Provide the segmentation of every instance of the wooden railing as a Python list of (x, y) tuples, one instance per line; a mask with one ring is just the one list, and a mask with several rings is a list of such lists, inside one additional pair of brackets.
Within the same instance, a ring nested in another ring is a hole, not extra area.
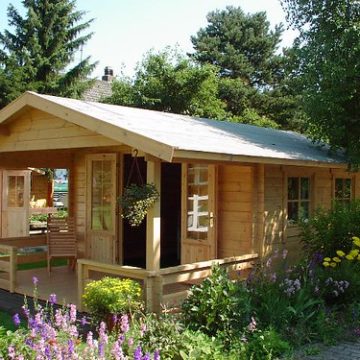
[[(186, 264), (168, 268), (160, 269), (159, 274), (161, 277), (161, 284), (157, 290), (159, 292), (157, 295), (160, 299), (161, 304), (171, 307), (178, 306), (186, 297), (190, 286), (197, 283), (210, 275), (212, 266), (216, 264), (226, 268), (231, 273), (251, 268), (253, 266), (253, 262), (258, 259), (258, 254), (248, 254), (240, 256), (232, 257), (199, 262), (190, 264)], [(175, 288), (171, 291), (166, 291), (166, 286), (172, 286)], [(182, 284), (183, 288), (175, 286), (177, 284)]]
[(15, 292), (16, 282), (16, 278), (17, 256), (17, 248), (12, 246), (0, 244), (0, 255), (1, 253), (0, 262), (0, 271), (4, 274), (4, 278), (0, 277), (0, 287), (5, 289), (11, 292)]
[(43, 251), (35, 253), (31, 252), (21, 252), (20, 249), (27, 248), (37, 247), (46, 245), (46, 235), (38, 235), (40, 236), (28, 237), (0, 238), (0, 287), (14, 293), (16, 286), (16, 273), (18, 264), (31, 263), (47, 259), (46, 258), (46, 252)]
[(78, 304), (83, 311), (82, 302), (83, 292), (86, 284), (90, 281), (97, 278), (96, 274), (105, 274), (114, 275), (119, 277), (130, 278), (141, 282), (143, 286), (145, 298), (146, 306), (149, 311), (160, 312), (162, 304), (170, 306), (177, 306), (186, 297), (188, 289), (193, 283), (205, 278), (211, 274), (211, 266), (216, 263), (226, 268), (231, 271), (236, 271), (251, 268), (254, 261), (258, 258), (258, 254), (249, 254), (241, 256), (212, 260), (166, 268), (156, 271), (150, 271), (140, 268), (125, 266), (106, 264), (85, 259), (78, 259)]
[[(124, 278), (129, 278), (141, 282), (144, 288), (148, 287), (147, 286), (148, 279), (150, 279), (156, 275), (156, 273), (148, 271), (144, 269), (135, 267), (107, 264), (90, 260), (84, 259), (78, 259), (77, 263), (78, 267), (78, 305), (81, 312), (83, 309), (82, 302), (83, 292), (85, 287), (88, 282), (92, 280), (97, 279), (99, 274), (104, 275), (113, 275)], [(145, 299), (146, 297), (146, 291), (145, 293)]]
[(26, 248), (33, 248), (47, 245), (46, 244), (46, 235), (38, 235), (34, 236), (21, 237), (7, 238), (0, 238), (0, 245), (6, 245), (17, 248), (17, 264), (31, 263), (39, 261), (46, 260), (46, 251), (34, 252), (22, 252), (19, 250)]

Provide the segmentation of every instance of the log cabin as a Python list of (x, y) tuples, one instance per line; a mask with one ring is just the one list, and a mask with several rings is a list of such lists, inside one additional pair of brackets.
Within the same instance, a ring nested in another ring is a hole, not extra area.
[[(21, 169), (32, 167), (64, 168), (69, 170), (69, 214), (75, 218), (78, 250), (76, 292), (79, 307), (84, 286), (89, 279), (106, 274), (132, 278), (142, 282), (148, 309), (159, 312), (160, 304), (172, 304), (186, 294), (187, 285), (208, 275), (214, 260), (233, 270), (246, 269), (255, 259), (265, 257), (274, 250), (286, 247), (294, 257), (299, 253), (299, 218), (308, 217), (318, 207), (330, 208), (333, 199), (347, 201), (360, 195), (360, 179), (358, 174), (347, 172), (346, 159), (340, 154), (331, 153), (326, 146), (313, 143), (304, 136), (297, 133), (228, 122), (57, 97), (27, 92), (0, 111), (0, 159), (2, 195), (1, 202), (1, 227), (15, 226), (27, 202), (28, 191)], [(160, 194), (160, 198), (147, 214), (146, 221), (139, 227), (131, 227), (122, 217), (118, 199), (129, 179), (135, 157), (141, 174), (146, 183), (154, 183)], [(41, 244), (41, 239), (17, 237), (0, 240), (0, 252), (8, 252), (8, 261), (0, 262), (0, 269), (8, 273), (8, 279), (0, 279), (0, 287), (19, 292), (16, 263), (23, 261), (17, 254), (17, 247)]]

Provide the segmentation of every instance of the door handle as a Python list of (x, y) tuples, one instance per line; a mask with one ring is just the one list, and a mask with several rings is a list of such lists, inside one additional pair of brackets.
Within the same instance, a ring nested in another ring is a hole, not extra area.
[(209, 224), (210, 228), (213, 228), (214, 226), (215, 217), (213, 212), (210, 212), (209, 215)]

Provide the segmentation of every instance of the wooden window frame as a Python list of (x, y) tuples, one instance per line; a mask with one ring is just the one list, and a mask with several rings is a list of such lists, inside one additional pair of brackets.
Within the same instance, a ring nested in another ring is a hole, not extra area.
[[(355, 176), (351, 175), (333, 174), (332, 181), (332, 198), (333, 202), (349, 202), (349, 203), (354, 199), (355, 189)], [(350, 188), (350, 197), (349, 199), (343, 198), (336, 198), (336, 180), (349, 180), (351, 181)]]

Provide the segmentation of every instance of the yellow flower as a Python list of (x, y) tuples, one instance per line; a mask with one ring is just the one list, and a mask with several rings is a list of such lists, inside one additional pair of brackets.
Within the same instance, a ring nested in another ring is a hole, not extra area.
[(322, 265), (325, 267), (328, 267), (330, 265), (328, 261), (324, 261)]
[(336, 253), (339, 257), (344, 257), (345, 255), (345, 253), (341, 250), (337, 250)]
[(329, 257), (325, 257), (323, 260), (326, 262), (330, 262), (331, 260), (331, 258)]
[(359, 247), (360, 247), (360, 238), (355, 236), (353, 237), (352, 238), (354, 246), (355, 245)]
[(354, 249), (349, 252), (349, 254), (355, 258), (358, 254), (359, 256), (359, 249)]
[(337, 263), (340, 263), (341, 261), (342, 260), (338, 257), (333, 257), (332, 260)]
[(354, 260), (354, 258), (351, 254), (347, 254), (349, 255), (346, 255), (346, 259), (351, 260), (349, 261)]
[(334, 268), (334, 266), (335, 268), (337, 264), (335, 263), (337, 262), (331, 262), (329, 265)]

